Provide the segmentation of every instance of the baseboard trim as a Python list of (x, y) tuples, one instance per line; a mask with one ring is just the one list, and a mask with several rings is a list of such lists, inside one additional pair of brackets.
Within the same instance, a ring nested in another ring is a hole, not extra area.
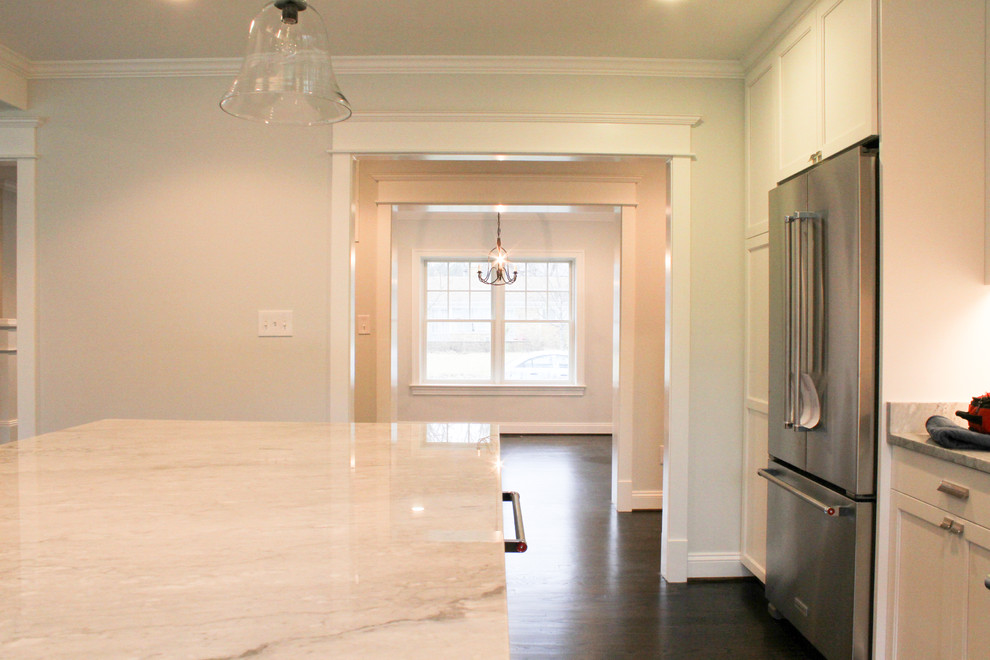
[(743, 565), (756, 577), (762, 582), (766, 583), (766, 574), (765, 567), (761, 565), (753, 559), (747, 555), (743, 554), (740, 559)]
[(740, 553), (736, 552), (717, 552), (713, 553), (688, 553), (688, 578), (720, 578), (749, 577), (752, 573), (743, 565)]
[(663, 494), (662, 490), (646, 490), (642, 491), (633, 491), (631, 496), (632, 500), (632, 510), (662, 510), (663, 506)]
[(612, 423), (543, 423), (509, 422), (498, 424), (500, 434), (562, 435), (610, 435), (612, 431)]

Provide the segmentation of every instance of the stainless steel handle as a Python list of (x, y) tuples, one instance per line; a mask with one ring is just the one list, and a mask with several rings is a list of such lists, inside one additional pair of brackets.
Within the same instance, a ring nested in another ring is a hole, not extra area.
[(846, 507), (840, 506), (834, 507), (811, 496), (788, 483), (780, 479), (767, 469), (759, 469), (758, 474), (772, 483), (786, 490), (819, 510), (829, 516), (839, 516)]
[(985, 579), (984, 584), (987, 589), (990, 589), (990, 575), (988, 575)]
[(518, 492), (502, 492), (502, 502), (512, 502), (515, 534), (517, 539), (506, 539), (504, 542), (505, 552), (520, 553), (525, 552), (528, 548), (525, 536), (520, 500)]
[(820, 333), (816, 333), (816, 324), (824, 319), (818, 307), (825, 297), (816, 288), (822, 283), (819, 276), (817, 228), (813, 221), (821, 219), (819, 214), (807, 212), (797, 212), (788, 218), (797, 237), (794, 248), (797, 263), (795, 268), (792, 260), (792, 315), (794, 319), (791, 383), (792, 411), (792, 427), (798, 430), (812, 430), (818, 426), (820, 419), (820, 401), (811, 375), (820, 345)]
[(970, 490), (968, 488), (945, 480), (942, 480), (937, 488), (937, 490), (953, 497), (963, 500), (968, 499)]
[(785, 388), (785, 415), (784, 424), (785, 428), (793, 428), (797, 420), (797, 409), (800, 390), (796, 352), (799, 345), (797, 333), (796, 314), (799, 298), (798, 288), (795, 281), (797, 269), (795, 265), (795, 222), (799, 217), (799, 212), (785, 217), (785, 271), (786, 311), (785, 352), (787, 359), (787, 382)]

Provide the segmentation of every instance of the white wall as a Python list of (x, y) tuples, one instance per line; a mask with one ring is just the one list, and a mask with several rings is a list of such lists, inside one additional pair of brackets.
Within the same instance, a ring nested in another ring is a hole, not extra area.
[[(109, 416), (317, 420), (326, 418), (327, 315), (347, 312), (327, 309), (328, 129), (270, 128), (229, 118), (215, 107), (227, 78), (164, 78), (156, 79), (56, 79), (31, 81), (32, 114), (49, 118), (39, 130), (38, 209), (39, 428), (42, 432)], [(692, 130), (692, 249), (690, 485), (690, 553), (738, 552), (742, 441), (743, 269), (739, 246), (743, 237), (743, 82), (738, 79), (549, 75), (343, 75), (340, 83), (358, 112), (378, 110), (485, 111), (701, 115), (703, 121)], [(257, 309), (294, 308), (296, 338), (264, 341), (254, 336)]]
[(425, 219), (403, 219), (393, 221), (393, 245), (398, 254), (399, 342), (398, 419), (412, 421), (496, 421), (521, 431), (539, 425), (566, 427), (583, 425), (591, 432), (610, 433), (612, 410), (612, 304), (613, 276), (619, 241), (618, 213), (610, 220), (565, 220), (529, 213), (502, 215), (503, 244), (515, 254), (581, 253), (583, 345), (578, 345), (579, 359), (584, 363), (584, 396), (426, 396), (410, 394), (408, 385), (413, 382), (413, 309), (420, 297), (413, 289), (414, 254), (418, 251), (458, 251), (483, 257), (494, 243), (494, 224), (490, 219), (468, 216), (452, 218), (433, 215)]
[[(271, 128), (228, 117), (215, 106), (226, 82), (220, 78), (44, 81), (33, 85), (33, 113), (48, 118), (38, 133), (37, 231), (38, 235), (39, 430), (43, 432), (106, 417), (323, 420), (326, 408), (328, 228), (327, 223), (329, 129)], [(294, 309), (295, 336), (288, 339), (257, 338), (258, 309)]]
[(882, 384), (885, 401), (962, 401), (988, 390), (990, 352), (981, 349), (990, 333), (990, 291), (983, 279), (985, 210), (984, 0), (954, 2), (951, 9), (916, 0), (890, 0), (882, 4), (881, 168), (882, 260), (883, 303)]
[[(986, 118), (985, 97), (985, 0), (933, 4), (919, 0), (882, 0), (880, 13), (881, 251), (881, 402), (964, 401), (987, 390), (990, 355), (984, 348), (990, 329), (990, 287), (984, 284), (984, 263)], [(875, 657), (886, 657), (889, 541), (883, 532), (889, 525), (890, 449), (881, 439), (879, 455), (879, 510), (876, 585)]]

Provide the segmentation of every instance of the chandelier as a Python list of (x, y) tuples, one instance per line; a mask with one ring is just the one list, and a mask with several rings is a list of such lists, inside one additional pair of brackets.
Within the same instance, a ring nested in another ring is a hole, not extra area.
[(489, 252), (488, 259), (488, 271), (483, 277), (482, 273), (482, 269), (478, 269), (478, 278), (483, 283), (495, 286), (502, 285), (511, 284), (515, 282), (519, 273), (513, 269), (510, 277), (508, 270), (511, 265), (508, 260), (508, 252), (502, 247), (500, 235), (501, 231), (500, 224), (500, 212), (497, 215), (497, 231), (496, 246)]

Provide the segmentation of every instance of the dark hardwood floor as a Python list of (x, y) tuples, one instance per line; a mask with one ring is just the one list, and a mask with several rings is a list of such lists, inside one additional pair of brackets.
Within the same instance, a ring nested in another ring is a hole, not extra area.
[(660, 512), (615, 513), (610, 504), (611, 440), (608, 436), (502, 436), (502, 489), (520, 492), (529, 549), (525, 554), (506, 554), (511, 653), (513, 658), (725, 658), (742, 659), (822, 657), (787, 623), (774, 621), (767, 613), (762, 584), (758, 580), (694, 581), (684, 584), (668, 584), (660, 578)]

